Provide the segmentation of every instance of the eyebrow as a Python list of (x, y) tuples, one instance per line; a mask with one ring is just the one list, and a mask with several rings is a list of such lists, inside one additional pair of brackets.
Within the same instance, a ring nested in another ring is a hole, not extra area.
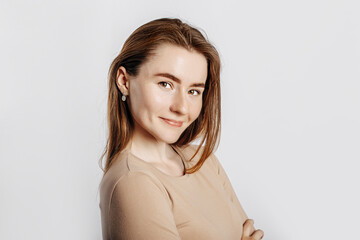
[[(180, 84), (181, 82), (181, 80), (173, 75), (168, 73), (158, 73), (153, 76), (159, 76), (163, 77), (168, 78)], [(203, 83), (194, 83), (189, 87), (200, 87), (205, 88), (205, 84)]]

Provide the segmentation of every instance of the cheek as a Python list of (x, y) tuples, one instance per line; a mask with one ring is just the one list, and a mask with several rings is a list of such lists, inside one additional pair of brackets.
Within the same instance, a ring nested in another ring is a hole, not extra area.
[(149, 88), (144, 90), (143, 95), (144, 104), (146, 107), (146, 109), (154, 113), (156, 113), (160, 112), (169, 101), (164, 95), (155, 88)]
[(143, 91), (139, 85), (133, 83), (133, 85), (130, 89), (129, 98), (130, 102), (130, 106), (131, 112), (135, 118), (139, 120), (139, 118), (141, 118), (147, 107), (145, 103), (147, 102), (146, 99), (147, 96), (143, 93)]
[(149, 112), (147, 113), (152, 114), (159, 115), (160, 114), (163, 108), (164, 102), (160, 97), (156, 96), (150, 96), (152, 97), (145, 98), (144, 101), (144, 106), (143, 110)]
[(200, 114), (202, 109), (202, 101), (201, 101), (197, 103), (194, 103), (192, 106), (191, 116), (192, 120), (192, 121), (196, 120)]
[(137, 115), (142, 117), (146, 117), (151, 114), (160, 114), (162, 110), (168, 101), (165, 96), (161, 95), (158, 91), (150, 86), (151, 87), (138, 88), (133, 92), (133, 96), (134, 104), (132, 104), (132, 108), (134, 112), (135, 111)]

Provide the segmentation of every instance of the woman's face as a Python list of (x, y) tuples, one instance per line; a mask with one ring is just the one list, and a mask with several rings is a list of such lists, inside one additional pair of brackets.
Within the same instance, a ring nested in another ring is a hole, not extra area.
[(129, 93), (128, 103), (135, 123), (135, 127), (134, 131), (152, 139), (170, 144), (176, 142), (182, 133), (200, 114), (202, 107), (202, 97), (207, 76), (207, 62), (205, 57), (200, 53), (193, 51), (189, 51), (184, 48), (168, 44), (162, 44), (155, 50), (155, 54), (150, 57), (140, 68), (137, 77), (128, 76), (129, 82)]

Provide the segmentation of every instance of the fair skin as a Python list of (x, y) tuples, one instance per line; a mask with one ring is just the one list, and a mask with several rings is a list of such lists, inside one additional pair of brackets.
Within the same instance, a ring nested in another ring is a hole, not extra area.
[[(132, 154), (152, 164), (160, 170), (169, 175), (174, 176), (180, 176), (184, 175), (184, 166), (181, 159), (177, 153), (172, 149), (170, 145), (178, 140), (183, 131), (199, 116), (202, 108), (202, 97), (207, 76), (207, 62), (205, 57), (201, 54), (193, 50), (188, 50), (184, 48), (168, 44), (162, 44), (155, 50), (155, 54), (148, 59), (145, 63), (141, 65), (137, 76), (132, 76), (127, 73), (124, 67), (119, 68), (117, 74), (117, 83), (122, 94), (127, 96), (127, 102), (134, 120), (134, 133), (128, 147)], [(261, 230), (255, 230), (253, 225), (255, 221), (248, 219), (243, 226), (243, 234), (241, 240), (260, 240), (264, 234)]]
[(254, 225), (254, 220), (250, 219), (247, 219), (243, 225), (243, 230), (241, 240), (259, 240), (263, 238), (264, 234), (264, 233), (261, 229), (255, 230)]
[(117, 82), (122, 94), (127, 96), (127, 101), (135, 123), (134, 132), (130, 145), (130, 149), (131, 153), (142, 159), (151, 163), (162, 171), (169, 175), (180, 176), (184, 174), (184, 166), (178, 154), (172, 149), (170, 145), (178, 140), (181, 134), (200, 114), (202, 106), (202, 97), (207, 76), (207, 62), (205, 57), (201, 54), (193, 50), (188, 50), (184, 48), (168, 44), (161, 44), (154, 52), (155, 54), (148, 59), (145, 63), (141, 65), (137, 76), (130, 76), (124, 67), (120, 67), (118, 71)]

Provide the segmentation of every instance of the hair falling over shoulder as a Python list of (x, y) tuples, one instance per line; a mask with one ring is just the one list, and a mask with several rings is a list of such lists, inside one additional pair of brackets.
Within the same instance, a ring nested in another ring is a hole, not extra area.
[[(199, 170), (204, 162), (213, 152), (218, 146), (220, 140), (221, 120), (220, 57), (214, 46), (207, 40), (199, 30), (185, 23), (178, 19), (160, 18), (149, 22), (141, 26), (134, 31), (125, 42), (119, 54), (113, 61), (110, 67), (108, 77), (109, 81), (108, 90), (107, 116), (108, 130), (108, 136), (104, 152), (100, 158), (100, 166), (103, 170), (105, 175), (113, 161), (126, 146), (130, 142), (134, 127), (133, 121), (130, 110), (126, 102), (121, 100), (121, 94), (116, 83), (117, 73), (120, 66), (124, 67), (130, 75), (137, 76), (140, 67), (160, 44), (166, 43), (194, 50), (204, 55), (207, 60), (208, 68), (208, 73), (203, 98), (203, 104), (201, 112), (198, 118), (184, 131), (176, 142), (171, 144), (180, 147), (189, 144), (196, 139), (201, 138), (199, 146), (192, 159), (193, 159), (202, 147), (201, 155), (196, 165), (189, 169), (186, 169), (186, 173), (190, 174)], [(103, 168), (103, 160), (105, 156), (105, 163)]]

